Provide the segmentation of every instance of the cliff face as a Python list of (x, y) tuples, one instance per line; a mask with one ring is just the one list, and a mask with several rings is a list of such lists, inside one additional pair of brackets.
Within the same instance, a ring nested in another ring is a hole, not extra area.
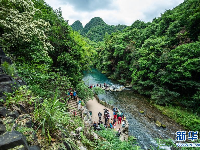
[[(11, 148), (20, 149), (34, 150), (47, 149), (58, 149), (57, 145), (63, 145), (67, 149), (73, 149), (65, 140), (64, 133), (59, 134), (59, 142), (54, 140), (53, 138), (52, 142), (56, 142), (55, 146), (51, 145), (45, 146), (46, 143), (41, 140), (43, 138), (41, 134), (41, 130), (37, 128), (40, 128), (36, 124), (34, 119), (33, 114), (35, 107), (35, 103), (43, 103), (43, 99), (34, 98), (28, 91), (24, 86), (26, 83), (15, 74), (14, 75), (11, 71), (12, 62), (10, 58), (6, 56), (1, 47), (0, 48), (0, 149), (6, 150)], [(76, 146), (83, 149), (87, 149), (83, 145), (80, 139), (81, 135), (81, 132), (85, 131), (85, 136), (89, 139), (98, 139), (98, 135), (90, 131), (91, 129), (92, 122), (90, 114), (86, 107), (82, 107), (79, 114), (83, 119), (84, 127), (79, 127), (73, 131), (69, 133), (72, 141), (78, 145)], [(69, 104), (70, 109), (74, 108), (78, 112), (77, 106), (77, 102), (75, 100), (71, 100)], [(73, 118), (71, 118), (70, 122), (74, 122)], [(13, 100), (18, 96), (18, 100)], [(34, 102), (30, 102), (33, 97)], [(22, 100), (23, 98), (28, 100)], [(17, 95), (21, 93), (21, 95)]]
[[(12, 92), (12, 84), (14, 84), (12, 77), (6, 74), (5, 73), (3, 70), (2, 65), (5, 63), (11, 64), (12, 63), (10, 59), (11, 58), (6, 57), (5, 53), (3, 51), (1, 46), (0, 48), (0, 99), (5, 98), (4, 93), (5, 92)], [(5, 66), (4, 67), (5, 69)]]
[[(0, 48), (0, 149), (4, 149), (4, 150), (12, 148), (20, 148), (40, 150), (39, 146), (34, 146), (32, 145), (37, 145), (36, 133), (33, 128), (33, 124), (31, 115), (28, 114), (31, 112), (31, 107), (29, 108), (23, 103), (19, 104), (9, 103), (7, 102), (7, 98), (5, 93), (11, 93), (20, 86), (25, 84), (21, 79), (15, 76), (15, 80), (13, 77), (10, 71), (11, 68), (9, 68), (12, 64), (12, 62), (10, 58), (6, 56), (1, 47)], [(29, 129), (29, 134), (25, 136), (22, 132), (19, 132), (20, 129), (25, 130)]]

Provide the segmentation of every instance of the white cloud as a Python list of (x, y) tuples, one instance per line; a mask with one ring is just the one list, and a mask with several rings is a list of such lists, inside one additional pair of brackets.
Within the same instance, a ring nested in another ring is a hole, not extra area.
[[(102, 3), (101, 2), (101, 6), (95, 8), (91, 10), (91, 9), (87, 11), (86, 9), (77, 9), (81, 7), (79, 6), (81, 5), (76, 5), (74, 1), (74, 3), (65, 3), (61, 0), (45, 0), (47, 3), (55, 9), (61, 7), (62, 13), (65, 20), (69, 20), (69, 24), (72, 24), (74, 21), (79, 20), (81, 21), (83, 25), (84, 25), (90, 21), (93, 17), (100, 17), (108, 24), (113, 25), (122, 24), (131, 25), (135, 20), (150, 21), (155, 17), (159, 17), (162, 12), (163, 14), (165, 10), (172, 9), (184, 1), (185, 0), (130, 0), (110, 0), (112, 2), (109, 2), (109, 8), (107, 3), (104, 8)], [(95, 3), (90, 0), (84, 0), (90, 4), (95, 5), (93, 4)], [(80, 0), (76, 0), (77, 3)], [(108, 1), (109, 0), (104, 0), (104, 1)], [(98, 1), (99, 3), (99, 0), (95, 0)]]

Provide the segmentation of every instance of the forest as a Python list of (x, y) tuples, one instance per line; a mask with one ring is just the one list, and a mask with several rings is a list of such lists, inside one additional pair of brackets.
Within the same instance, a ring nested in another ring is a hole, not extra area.
[[(0, 100), (0, 106), (14, 111), (13, 107), (17, 107), (21, 105), (26, 106), (26, 109), (34, 108), (30, 114), (33, 120), (33, 127), (29, 128), (21, 126), (17, 126), (15, 130), (21, 132), (25, 135), (29, 145), (34, 145), (35, 139), (31, 133), (32, 131), (37, 137), (38, 145), (43, 149), (67, 149), (67, 147), (71, 149), (79, 149), (77, 142), (77, 138), (69, 133), (76, 132), (76, 129), (80, 127), (88, 132), (81, 131), (78, 140), (79, 144), (83, 145), (89, 149), (106, 149), (111, 146), (114, 150), (117, 147), (133, 149), (139, 149), (131, 137), (129, 141), (122, 142), (116, 136), (114, 131), (103, 129), (99, 136), (107, 141), (100, 139), (96, 140), (88, 138), (94, 131), (87, 129), (81, 117), (73, 117), (69, 112), (70, 107), (68, 105), (66, 95), (70, 88), (76, 89), (80, 98), (82, 98), (85, 103), (94, 96), (94, 93), (98, 93), (98, 89), (93, 91), (86, 86), (82, 81), (82, 75), (84, 70), (89, 70), (93, 63), (96, 52), (90, 40), (80, 35), (79, 32), (72, 30), (67, 21), (63, 18), (61, 9), (54, 10), (42, 0), (0, 0), (0, 45), (6, 55), (12, 59), (12, 64), (5, 62), (0, 66), (4, 73), (9, 75), (14, 80), (23, 80), (27, 85), (18, 87), (14, 84), (12, 93), (7, 92), (3, 93), (6, 98)], [(12, 131), (13, 123), (5, 123), (7, 132)]]
[[(171, 10), (166, 10), (160, 17), (152, 19), (152, 22), (146, 22), (139, 20), (135, 21), (131, 26), (121, 25), (116, 26), (107, 24), (99, 17), (92, 18), (84, 27), (80, 21), (76, 21), (70, 26), (67, 21), (63, 18), (61, 9), (54, 10), (43, 0), (0, 0), (0, 45), (8, 56), (12, 58), (13, 65), (3, 64), (3, 69), (15, 79), (17, 74), (27, 83), (28, 89), (19, 92), (18, 88), (6, 101), (5, 105), (10, 106), (15, 101), (17, 96), (23, 96), (24, 92), (31, 91), (33, 99), (44, 99), (43, 103), (35, 107), (35, 111), (32, 115), (34, 119), (34, 123), (41, 131), (45, 139), (41, 145), (48, 149), (51, 144), (51, 140), (58, 131), (63, 131), (63, 127), (68, 127), (69, 131), (73, 131), (80, 126), (84, 126), (82, 120), (72, 118), (65, 113), (67, 110), (63, 103), (66, 92), (71, 87), (79, 89), (79, 93), (84, 93), (85, 102), (95, 94), (82, 83), (83, 71), (92, 68), (96, 68), (107, 75), (111, 79), (119, 82), (124, 85), (131, 85), (133, 90), (149, 98), (152, 102), (161, 106), (177, 106), (189, 110), (195, 114), (200, 115), (200, 9), (200, 0), (185, 0), (183, 3)], [(102, 131), (103, 138), (108, 141), (98, 140), (90, 140), (82, 133), (82, 138), (81, 142), (90, 149), (101, 149), (103, 144), (105, 149), (112, 146), (114, 150), (117, 146), (113, 143), (118, 143), (121, 149), (127, 148), (138, 149), (137, 145), (131, 146), (136, 143), (131, 140), (127, 142), (120, 142), (116, 140), (111, 131), (105, 133)], [(67, 131), (65, 140), (74, 147), (76, 147), (75, 141), (71, 141)], [(28, 103), (27, 99), (23, 102)]]
[(110, 35), (106, 34), (103, 42), (98, 42), (96, 48), (98, 58), (95, 64), (97, 68), (108, 75), (112, 79), (117, 80), (123, 84), (131, 84), (133, 89), (141, 94), (147, 95), (150, 98), (156, 103), (162, 105), (174, 105), (188, 108), (197, 113), (200, 114), (200, 67), (200, 5), (200, 1), (196, 0), (187, 0), (172, 10), (166, 10), (160, 17), (156, 18), (151, 22), (145, 22), (138, 20), (136, 21), (129, 27), (120, 32), (115, 32)]

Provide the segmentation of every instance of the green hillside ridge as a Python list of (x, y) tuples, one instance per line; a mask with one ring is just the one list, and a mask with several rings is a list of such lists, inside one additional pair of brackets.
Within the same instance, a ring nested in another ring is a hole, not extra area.
[(78, 20), (76, 21), (70, 26), (74, 29), (72, 30), (79, 31), (81, 33), (83, 29), (83, 27), (82, 23)]
[(89, 30), (94, 27), (99, 26), (106, 26), (107, 25), (103, 20), (103, 19), (99, 17), (95, 17), (93, 18), (85, 25), (83, 30), (82, 33), (84, 34), (88, 33)]
[(91, 19), (85, 26), (81, 31), (80, 28), (81, 30), (80, 23), (81, 25), (80, 21), (75, 21), (71, 26), (73, 30), (81, 32), (80, 33), (80, 34), (86, 37), (95, 42), (102, 41), (106, 33), (110, 34), (114, 32), (121, 31), (125, 28), (126, 28), (126, 25), (119, 25), (115, 26), (113, 25), (109, 25), (104, 22), (102, 18), (98, 17), (95, 17)]

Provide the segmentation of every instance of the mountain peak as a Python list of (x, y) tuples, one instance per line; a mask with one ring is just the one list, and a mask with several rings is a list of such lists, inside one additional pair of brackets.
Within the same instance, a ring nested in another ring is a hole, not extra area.
[(102, 26), (107, 25), (103, 20), (103, 19), (99, 17), (95, 17), (93, 18), (85, 25), (84, 29), (84, 33), (86, 33), (92, 28), (96, 26), (100, 26), (98, 25)]
[(83, 30), (83, 26), (81, 22), (78, 20), (77, 20), (70, 26), (74, 29), (72, 30), (78, 31), (82, 31)]

